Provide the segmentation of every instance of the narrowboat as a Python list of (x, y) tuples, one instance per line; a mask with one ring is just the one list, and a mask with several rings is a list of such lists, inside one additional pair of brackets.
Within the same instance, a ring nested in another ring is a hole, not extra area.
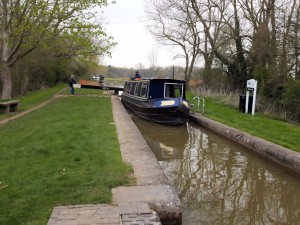
[(180, 125), (186, 123), (188, 119), (189, 115), (189, 107), (187, 99), (186, 101), (185, 88), (186, 83), (184, 80), (166, 79), (160, 79), (156, 78), (154, 79), (148, 79), (132, 80), (125, 82), (123, 92), (121, 96), (121, 100), (124, 105), (135, 113), (142, 118), (155, 122), (165, 124), (176, 125)]

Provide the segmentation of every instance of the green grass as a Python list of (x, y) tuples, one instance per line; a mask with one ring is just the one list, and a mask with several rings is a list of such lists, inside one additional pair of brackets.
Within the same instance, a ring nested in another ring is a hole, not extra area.
[[(69, 95), (69, 89), (68, 84), (60, 84), (56, 86), (48, 89), (32, 92), (26, 95), (20, 97), (15, 99), (21, 100), (20, 101), (19, 106), (19, 112), (22, 112), (27, 110), (41, 103), (50, 99), (57, 93), (61, 91), (62, 91), (61, 94), (65, 95)], [(103, 95), (103, 91), (101, 90), (89, 89), (75, 89), (75, 93), (77, 94), (84, 95)], [(16, 113), (11, 113), (9, 114), (0, 114), (0, 120), (6, 119), (8, 118), (16, 115)]]
[[(117, 136), (111, 110), (111, 98), (100, 98), (80, 96), (58, 98), (40, 109), (8, 123), (0, 126), (0, 206), (0, 225), (9, 225), (28, 224), (35, 225), (46, 224), (52, 211), (53, 207), (61, 205), (100, 203), (111, 203), (111, 188), (122, 185), (128, 185), (134, 183), (130, 176), (131, 168), (123, 163), (121, 158)], [(23, 101), (27, 100), (25, 96)]]
[(42, 102), (49, 100), (53, 95), (61, 90), (67, 86), (63, 84), (60, 84), (56, 86), (55, 87), (43, 90), (33, 92), (19, 98), (20, 102), (19, 106), (19, 110), (22, 111), (28, 110), (30, 108)]
[[(43, 90), (33, 92), (15, 99), (20, 100), (19, 105), (19, 112), (22, 112), (27, 110), (43, 102), (48, 100), (53, 97), (53, 95), (61, 90), (67, 86), (63, 84), (60, 84), (56, 86), (55, 87)], [(13, 116), (17, 114), (15, 113), (11, 113), (9, 114), (0, 114), (0, 120), (2, 120)]]
[[(253, 135), (285, 147), (291, 149), (295, 151), (300, 152), (300, 144), (299, 140), (300, 136), (300, 128), (299, 124), (294, 124), (270, 118), (259, 113), (257, 113), (253, 116), (250, 114), (240, 113), (237, 108), (219, 103), (220, 102), (216, 100), (211, 98), (206, 98), (205, 111), (203, 115), (209, 118), (222, 123), (238, 129)], [(192, 93), (188, 93), (188, 98), (190, 102), (194, 102)]]
[[(98, 96), (96, 95), (103, 96), (103, 90), (97, 89), (80, 89), (82, 88), (78, 89), (76, 88), (74, 89), (75, 91), (75, 95), (91, 95)], [(67, 95), (69, 95), (69, 87), (67, 90), (66, 88), (62, 94)]]

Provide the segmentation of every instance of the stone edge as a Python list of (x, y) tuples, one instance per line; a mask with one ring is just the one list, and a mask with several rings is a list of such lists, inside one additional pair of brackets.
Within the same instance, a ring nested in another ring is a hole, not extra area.
[(189, 116), (191, 120), (227, 138), (248, 148), (270, 160), (282, 166), (290, 171), (300, 175), (300, 154), (289, 149), (278, 145), (257, 137), (253, 136), (249, 134), (210, 119), (203, 116), (199, 114), (193, 114)]

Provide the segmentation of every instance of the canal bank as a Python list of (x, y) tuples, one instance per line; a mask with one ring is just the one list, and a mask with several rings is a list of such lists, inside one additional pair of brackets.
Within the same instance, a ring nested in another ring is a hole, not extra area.
[(60, 206), (54, 208), (48, 222), (48, 225), (126, 225), (132, 224), (141, 225), (145, 224), (154, 225), (182, 225), (182, 213), (181, 202), (174, 188), (170, 183), (167, 177), (160, 166), (158, 161), (127, 112), (116, 94), (111, 97), (112, 103), (112, 108), (115, 125), (117, 130), (121, 153), (123, 161), (132, 166), (137, 186), (133, 186), (119, 187), (112, 189), (113, 201), (111, 205), (100, 204), (90, 205), (82, 205)]
[(120, 187), (112, 189), (113, 197), (113, 205), (132, 203), (147, 203), (151, 209), (157, 212), (162, 223), (165, 224), (181, 224), (181, 219), (182, 215), (181, 204), (178, 195), (161, 168), (157, 159), (147, 144), (139, 130), (131, 119), (121, 102), (117, 96), (112, 96), (112, 107), (114, 119), (116, 126), (123, 161), (130, 164), (133, 168), (137, 186), (124, 187)]
[(221, 123), (215, 121), (203, 116), (200, 114), (191, 114), (190, 116), (191, 120), (211, 130), (216, 133), (233, 141), (259, 154), (268, 160), (276, 163), (288, 170), (300, 176), (300, 154), (291, 150), (275, 144), (236, 129)]

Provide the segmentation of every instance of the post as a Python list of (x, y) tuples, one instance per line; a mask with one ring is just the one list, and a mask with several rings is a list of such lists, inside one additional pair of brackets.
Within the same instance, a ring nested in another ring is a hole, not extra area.
[(245, 108), (245, 113), (248, 113), (248, 109), (249, 99), (249, 92), (247, 89), (246, 93), (246, 97)]
[(172, 73), (172, 77), (174, 80), (175, 74), (175, 69), (173, 65)]
[[(255, 113), (255, 109), (256, 99), (256, 87), (254, 91), (253, 90), (253, 95), (252, 108), (252, 115), (256, 114)], [(257, 84), (257, 81), (256, 82)]]

